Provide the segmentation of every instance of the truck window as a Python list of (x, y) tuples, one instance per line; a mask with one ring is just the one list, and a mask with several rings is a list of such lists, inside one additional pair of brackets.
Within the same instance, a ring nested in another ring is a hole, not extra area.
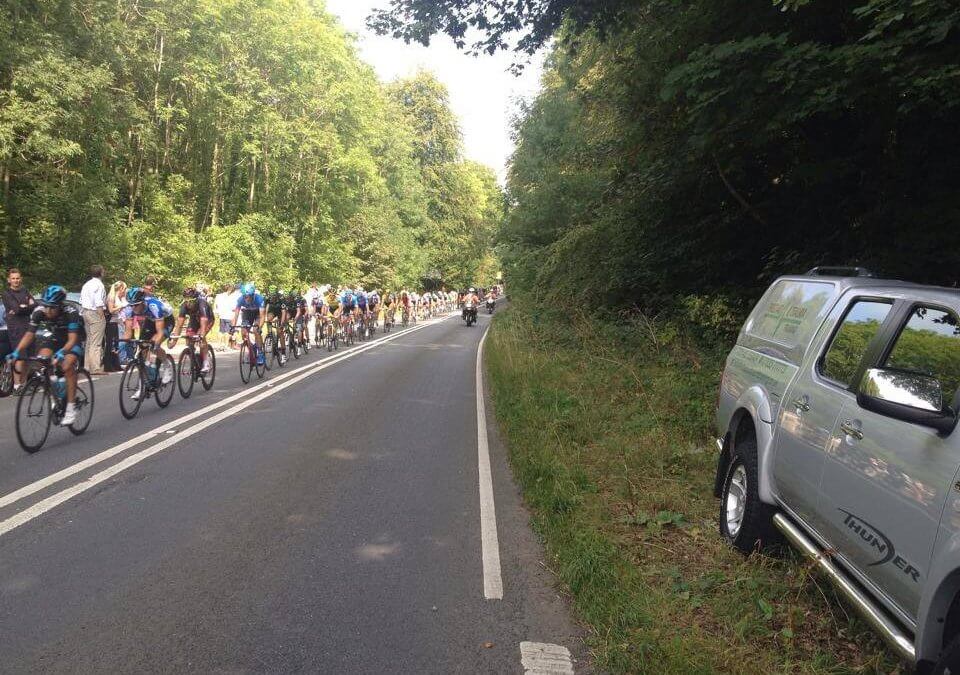
[(746, 326), (746, 332), (753, 336), (772, 341), (791, 349), (806, 344), (820, 325), (827, 309), (826, 304), (834, 295), (834, 284), (823, 282), (782, 280), (773, 287), (753, 312)]
[(891, 303), (869, 300), (858, 300), (852, 304), (835, 334), (826, 353), (820, 363), (819, 371), (824, 376), (846, 387), (850, 386), (868, 346), (876, 335), (891, 308)]
[(885, 368), (914, 372), (939, 379), (941, 385), (944, 402), (950, 404), (960, 384), (960, 325), (955, 314), (939, 309), (919, 306), (913, 310), (910, 318), (897, 338), (893, 348), (884, 365)]

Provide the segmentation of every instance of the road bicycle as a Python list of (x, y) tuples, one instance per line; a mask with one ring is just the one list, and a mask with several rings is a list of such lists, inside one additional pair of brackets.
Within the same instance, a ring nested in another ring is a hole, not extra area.
[(286, 326), (285, 336), (287, 347), (287, 353), (292, 355), (294, 359), (299, 360), (302, 353), (300, 342), (297, 335), (297, 331), (295, 327), (292, 319), (288, 319)]
[[(204, 364), (200, 356), (201, 350), (206, 341), (202, 336), (186, 336), (187, 345), (179, 357), (177, 375), (178, 388), (183, 398), (190, 398), (195, 382), (200, 381), (205, 391), (209, 391), (213, 386), (216, 374), (216, 357), (213, 348), (207, 345), (207, 360), (209, 364), (209, 368), (205, 373), (203, 369)], [(171, 336), (172, 339), (180, 336)]]
[[(267, 369), (266, 358), (260, 363), (261, 348), (256, 343), (255, 338), (251, 338), (251, 334), (255, 329), (252, 325), (246, 330), (240, 346), (240, 374), (242, 382), (245, 384), (249, 382), (254, 371), (256, 372), (258, 378), (262, 378)], [(258, 326), (256, 330), (260, 330)]]
[(410, 318), (410, 312), (408, 307), (404, 306), (402, 312), (401, 322), (403, 328), (407, 328), (409, 324)]
[[(39, 366), (30, 373), (17, 403), (15, 423), (18, 441), (25, 452), (34, 453), (43, 446), (48, 436), (51, 423), (59, 426), (66, 409), (66, 382), (56, 374), (60, 367), (54, 366), (50, 357), (31, 357), (25, 360)], [(77, 368), (77, 384), (74, 401), (76, 413), (75, 421), (67, 427), (73, 435), (80, 435), (85, 432), (92, 418), (94, 399), (93, 383), (88, 370)]]
[(326, 323), (325, 318), (320, 314), (318, 309), (315, 319), (314, 344), (317, 348), (321, 348), (325, 345), (326, 339), (325, 327)]
[(341, 338), (346, 346), (353, 345), (355, 341), (355, 329), (353, 317), (349, 316), (342, 320), (341, 331), (342, 331)]
[(326, 343), (328, 352), (330, 352), (338, 350), (341, 336), (341, 331), (334, 318), (331, 318), (326, 321), (325, 327), (326, 335)]
[(307, 323), (308, 319), (305, 316), (301, 318), (299, 323), (294, 319), (294, 328), (292, 334), (302, 354), (308, 353), (311, 347), (309, 337), (309, 333), (307, 329)]
[[(120, 381), (119, 398), (121, 413), (127, 419), (133, 419), (138, 413), (145, 399), (153, 397), (160, 408), (166, 408), (172, 399), (175, 385), (176, 371), (173, 357), (166, 353), (161, 360), (152, 340), (123, 341), (124, 342), (135, 342), (137, 349), (136, 355), (125, 367)], [(148, 357), (154, 354), (154, 363), (148, 363)]]
[(391, 330), (395, 321), (395, 309), (384, 309), (384, 315), (383, 332), (388, 334)]
[(267, 334), (263, 337), (264, 352), (266, 356), (265, 367), (269, 371), (274, 363), (281, 367), (285, 366), (287, 361), (287, 356), (280, 343), (277, 337), (277, 326), (279, 326), (279, 318), (267, 323)]

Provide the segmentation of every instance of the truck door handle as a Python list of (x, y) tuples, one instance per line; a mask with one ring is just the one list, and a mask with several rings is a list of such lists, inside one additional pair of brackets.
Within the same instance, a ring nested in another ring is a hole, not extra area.
[(803, 396), (796, 399), (793, 404), (797, 412), (805, 412), (810, 410), (809, 399), (807, 396)]
[(864, 435), (860, 427), (856, 425), (850, 420), (845, 420), (840, 423), (840, 428), (845, 434), (858, 440), (863, 440)]

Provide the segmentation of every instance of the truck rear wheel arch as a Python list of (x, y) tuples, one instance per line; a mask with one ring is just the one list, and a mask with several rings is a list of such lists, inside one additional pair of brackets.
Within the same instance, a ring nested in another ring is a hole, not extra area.
[(754, 424), (749, 412), (744, 408), (740, 408), (733, 415), (728, 430), (723, 439), (723, 447), (718, 462), (713, 493), (716, 498), (720, 497), (737, 441), (742, 441), (746, 433), (756, 435)]

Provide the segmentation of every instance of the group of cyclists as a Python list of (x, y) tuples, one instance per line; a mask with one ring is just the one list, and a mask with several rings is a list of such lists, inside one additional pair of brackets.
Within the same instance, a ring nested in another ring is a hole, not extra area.
[[(381, 320), (385, 332), (399, 322), (405, 326), (462, 307), (492, 293), (477, 294), (476, 290), (416, 292), (405, 288), (398, 291), (365, 290), (362, 285), (326, 286), (303, 293), (295, 289), (285, 290), (271, 284), (262, 295), (252, 282), (242, 284), (229, 325), (230, 335), (240, 328), (245, 342), (252, 337), (258, 347), (256, 358), (259, 366), (264, 364), (263, 329), (271, 324), (276, 333), (281, 359), (286, 359), (286, 348), (290, 338), (307, 343), (309, 321), (314, 321), (316, 342), (333, 335), (344, 337), (359, 332), (367, 337), (377, 330)], [(201, 285), (184, 288), (179, 308), (175, 308), (152, 292), (151, 287), (131, 287), (126, 292), (127, 305), (122, 311), (121, 361), (129, 361), (139, 347), (145, 352), (144, 362), (158, 386), (170, 385), (176, 374), (164, 349), (172, 349), (181, 337), (191, 338), (198, 346), (201, 377), (210, 371), (212, 359), (206, 337), (216, 323), (212, 300), (204, 295)], [(77, 305), (68, 301), (65, 287), (56, 284), (47, 287), (31, 316), (27, 332), (6, 359), (17, 372), (24, 374), (28, 359), (49, 363), (65, 384), (60, 395), (65, 402), (58, 424), (72, 429), (77, 417), (76, 400), (78, 369), (84, 353), (84, 329)], [(128, 396), (137, 401), (146, 394), (142, 384)], [(32, 346), (35, 357), (28, 357)], [(221, 331), (226, 317), (221, 316)]]

